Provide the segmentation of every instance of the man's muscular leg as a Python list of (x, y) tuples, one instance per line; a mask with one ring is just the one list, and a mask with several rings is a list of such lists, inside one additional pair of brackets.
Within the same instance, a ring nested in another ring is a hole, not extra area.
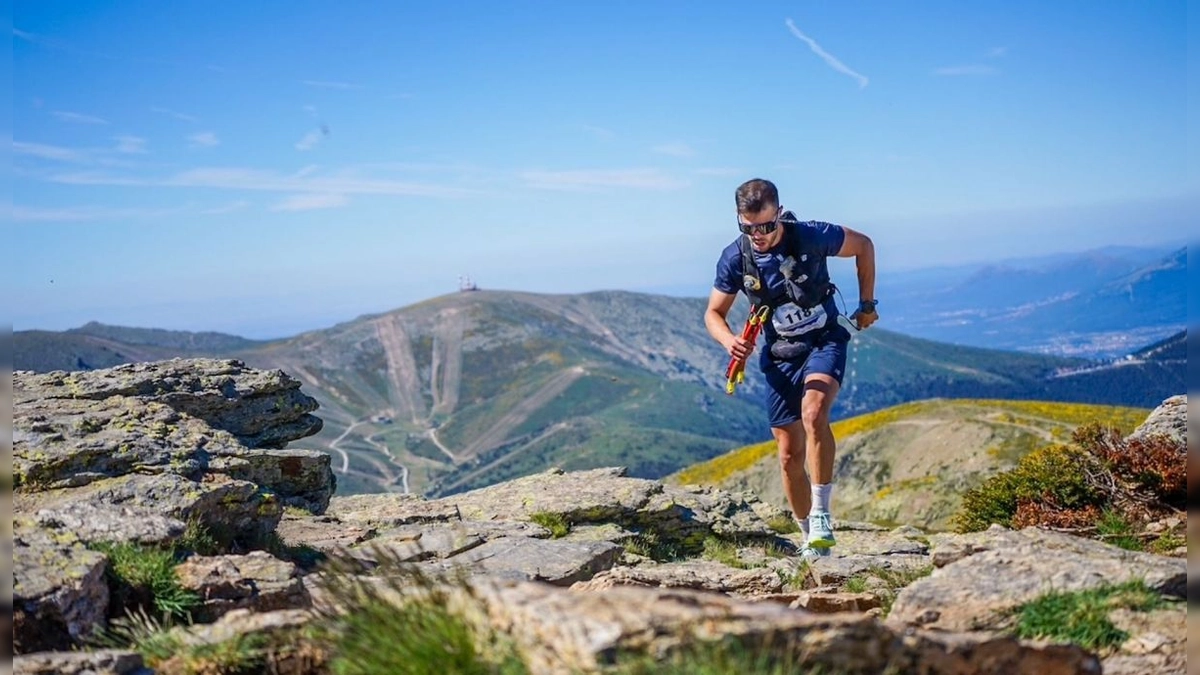
[(806, 444), (804, 428), (801, 419), (781, 427), (773, 427), (772, 432), (777, 442), (783, 488), (795, 518), (799, 520), (807, 518), (812, 502), (811, 484), (805, 470)]
[(832, 376), (821, 374), (811, 374), (805, 380), (801, 410), (801, 421), (805, 438), (805, 452), (809, 474), (815, 484), (827, 484), (832, 483), (836, 448), (836, 444), (830, 425), (831, 410), (839, 390), (839, 384)]

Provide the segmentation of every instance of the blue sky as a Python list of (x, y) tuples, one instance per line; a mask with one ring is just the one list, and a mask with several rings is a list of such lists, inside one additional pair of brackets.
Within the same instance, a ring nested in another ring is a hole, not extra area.
[(621, 288), (706, 295), (717, 255), (734, 235), (733, 190), (746, 178), (767, 177), (779, 184), (783, 204), (803, 217), (854, 226), (877, 241), (881, 290), (889, 272), (1109, 245), (1178, 243), (1192, 235), (1200, 201), (1194, 120), (1189, 121), (1188, 38), (1197, 21), (1184, 2), (758, 2), (742, 6), (675, 2), (125, 2), (20, 0), (12, 11), (12, 192), (9, 314), (15, 329), (72, 327), (90, 321), (279, 337), (453, 292), (464, 273), (483, 287), (556, 293)]

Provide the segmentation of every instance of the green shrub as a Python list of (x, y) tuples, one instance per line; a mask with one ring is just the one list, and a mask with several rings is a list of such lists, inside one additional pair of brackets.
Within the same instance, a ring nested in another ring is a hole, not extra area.
[(737, 543), (711, 536), (704, 539), (702, 557), (737, 569), (747, 569), (749, 566), (739, 558)]
[(105, 554), (108, 559), (107, 573), (112, 599), (110, 615), (116, 615), (123, 610), (153, 606), (157, 611), (176, 617), (185, 617), (200, 601), (197, 595), (183, 588), (175, 572), (176, 562), (174, 551), (124, 542), (119, 544), (107, 543), (97, 543), (91, 547)]
[(800, 532), (799, 525), (791, 514), (787, 513), (774, 516), (767, 520), (768, 527), (775, 532), (782, 535), (791, 534)]
[(413, 566), (404, 564), (386, 550), (373, 549), (380, 564), (373, 572), (374, 581), (355, 577), (352, 563), (342, 567), (335, 560), (321, 582), (337, 610), (326, 609), (327, 634), (322, 638), (327, 644), (329, 672), (335, 675), (372, 675), (378, 673), (418, 675), (442, 675), (446, 673), (469, 675), (522, 675), (528, 671), (508, 637), (488, 632), (470, 623), (455, 612), (453, 598), (474, 602), (470, 586), (462, 576), (443, 579), (429, 576)]
[(1141, 540), (1134, 535), (1135, 530), (1132, 524), (1116, 511), (1107, 508), (1096, 522), (1096, 530), (1099, 539), (1108, 543), (1127, 550), (1136, 551), (1144, 550)]
[(1087, 471), (1096, 461), (1082, 449), (1061, 445), (1051, 445), (1034, 451), (1022, 458), (1014, 469), (992, 476), (979, 486), (966, 492), (959, 510), (953, 518), (955, 528), (960, 532), (981, 531), (994, 523), (1010, 527), (1021, 502), (1051, 502), (1059, 508), (1068, 509), (1080, 508), (1098, 503), (1102, 497), (1088, 480)]
[(1149, 611), (1164, 605), (1162, 598), (1142, 582), (1134, 581), (1117, 585), (1109, 585), (1081, 592), (1051, 592), (1019, 607), (1015, 612), (1017, 619), (1014, 630), (1018, 637), (1029, 639), (1047, 639), (1077, 644), (1087, 649), (1096, 650), (1119, 645), (1128, 638), (1128, 634), (1115, 626), (1107, 617), (1113, 609), (1125, 608), (1137, 611)]
[(556, 539), (564, 536), (570, 532), (571, 528), (570, 524), (561, 513), (541, 511), (530, 514), (530, 521), (543, 527), (550, 531), (551, 537)]

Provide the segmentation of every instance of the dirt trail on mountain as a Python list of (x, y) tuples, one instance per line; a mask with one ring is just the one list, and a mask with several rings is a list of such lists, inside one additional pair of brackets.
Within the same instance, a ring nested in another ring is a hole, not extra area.
[(379, 339), (384, 349), (391, 386), (391, 397), (397, 407), (392, 409), (397, 417), (406, 416), (415, 424), (421, 424), (427, 417), (418, 379), (418, 373), (410, 339), (397, 316), (386, 316), (375, 321)]
[(452, 463), (457, 463), (457, 458), (454, 452), (453, 452), (438, 439), (435, 428), (429, 428), (426, 434), (437, 448), (449, 457)]
[(557, 314), (603, 339), (607, 350), (629, 361), (649, 367), (650, 363), (644, 352), (625, 343), (602, 321), (581, 302), (571, 307), (551, 298), (532, 295), (521, 295), (522, 299), (529, 304), (553, 314)]
[(490, 429), (472, 442), (459, 455), (465, 457), (471, 457), (495, 448), (503, 444), (511, 431), (525, 421), (532, 414), (564, 391), (574, 382), (588, 372), (581, 366), (574, 366), (551, 377), (541, 389), (515, 406), (495, 423)]
[(487, 464), (466, 474), (457, 480), (441, 488), (443, 493), (450, 492), (480, 475), (491, 470), (500, 465), (511, 460), (539, 442), (568, 428), (568, 424), (560, 422), (552, 425), (522, 445)]
[(432, 412), (446, 414), (453, 413), (458, 404), (462, 366), (462, 341), (467, 319), (458, 309), (450, 309), (442, 314), (434, 329), (433, 338), (433, 366), (431, 370), (430, 385), (433, 392), (434, 403)]

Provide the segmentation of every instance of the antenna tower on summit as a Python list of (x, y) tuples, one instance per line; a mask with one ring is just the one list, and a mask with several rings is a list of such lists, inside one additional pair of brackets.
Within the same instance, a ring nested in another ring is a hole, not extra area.
[(462, 292), (477, 291), (478, 289), (477, 285), (471, 280), (469, 276), (459, 276), (459, 291)]

